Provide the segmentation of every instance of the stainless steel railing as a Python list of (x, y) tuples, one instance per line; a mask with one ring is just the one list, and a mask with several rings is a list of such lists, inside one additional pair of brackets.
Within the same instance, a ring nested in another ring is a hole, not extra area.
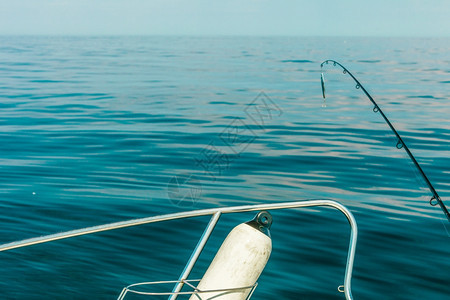
[(351, 232), (347, 257), (347, 261), (344, 279), (344, 284), (338, 287), (339, 291), (345, 294), (346, 299), (353, 299), (351, 289), (351, 281), (355, 254), (357, 239), (357, 224), (351, 212), (344, 206), (336, 201), (328, 200), (309, 200), (307, 201), (301, 201), (267, 204), (259, 204), (207, 209), (183, 212), (118, 222), (80, 229), (18, 241), (0, 245), (0, 252), (69, 238), (95, 233), (164, 221), (203, 216), (211, 215), (211, 219), (202, 235), (175, 286), (169, 299), (173, 300), (176, 299), (200, 254), (209, 238), (221, 215), (222, 214), (246, 212), (264, 210), (271, 210), (326, 206), (334, 208), (340, 211), (346, 216), (351, 228)]

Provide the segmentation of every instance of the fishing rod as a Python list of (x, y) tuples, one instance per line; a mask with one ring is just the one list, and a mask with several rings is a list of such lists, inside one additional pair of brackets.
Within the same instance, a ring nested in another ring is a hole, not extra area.
[(450, 214), (447, 208), (421, 167), (397, 131), (378, 105), (372, 97), (362, 85), (348, 69), (338, 62), (333, 60), (326, 60), (321, 63), (321, 77), (322, 95), (324, 99), (326, 98), (325, 91), (325, 82), (323, 72), (323, 66), (332, 62), (333, 66), (338, 66), (342, 68), (344, 74), (348, 74), (356, 83), (356, 89), (361, 89), (371, 102), (374, 106), (373, 108), (373, 112), (378, 113), (382, 116), (385, 121), (395, 135), (397, 139), (396, 147), (399, 149), (404, 149), (424, 180), (433, 196), (429, 201), (430, 205), (434, 206), (439, 205), (442, 210), (450, 223)]

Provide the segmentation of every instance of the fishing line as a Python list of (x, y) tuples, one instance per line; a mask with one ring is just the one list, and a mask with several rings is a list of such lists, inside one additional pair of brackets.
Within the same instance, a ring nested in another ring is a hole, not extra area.
[(391, 130), (395, 135), (397, 140), (396, 145), (397, 150), (403, 148), (415, 166), (421, 176), (425, 182), (432, 195), (431, 199), (429, 201), (430, 205), (435, 206), (439, 205), (442, 210), (450, 223), (450, 214), (447, 208), (421, 167), (397, 131), (378, 105), (372, 97), (362, 85), (355, 77), (351, 72), (338, 62), (333, 60), (326, 60), (321, 63), (321, 79), (322, 95), (325, 103), (326, 96), (325, 93), (325, 83), (323, 71), (323, 66), (331, 63), (334, 66), (338, 66), (342, 68), (343, 74), (347, 74), (354, 80), (356, 84), (355, 89), (361, 89), (371, 102), (374, 105), (373, 110), (374, 113), (379, 113), (383, 118)]

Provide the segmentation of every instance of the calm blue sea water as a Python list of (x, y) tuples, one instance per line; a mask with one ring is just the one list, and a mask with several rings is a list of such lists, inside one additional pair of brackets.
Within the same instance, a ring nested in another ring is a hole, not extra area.
[[(347, 75), (332, 66), (325, 67), (328, 98), (324, 109), (320, 88), (320, 62), (329, 58), (338, 60), (350, 69), (371, 93), (402, 135), (446, 203), (450, 206), (450, 120), (450, 39), (362, 38), (151, 37), (0, 37), (0, 242), (5, 243), (26, 238), (94, 225), (186, 210), (235, 205), (290, 201), (312, 198), (332, 198), (346, 205), (356, 217), (359, 227), (359, 238), (353, 278), (354, 299), (449, 299), (450, 271), (450, 242), (442, 212), (428, 204), (430, 194), (402, 150), (395, 149), (396, 142), (381, 118)], [(2, 299), (115, 299), (123, 287), (134, 282), (176, 279), (209, 218), (202, 218), (123, 229), (0, 253)], [(345, 299), (336, 289), (343, 281), (350, 226), (341, 214), (329, 209), (275, 211), (272, 232), (273, 252), (253, 299)], [(191, 277), (200, 277), (223, 239), (232, 227), (251, 218), (253, 213), (223, 217)], [(182, 198), (174, 187), (174, 179), (191, 178), (190, 184), (199, 187), (194, 197)], [(260, 108), (265, 102), (269, 111)]]

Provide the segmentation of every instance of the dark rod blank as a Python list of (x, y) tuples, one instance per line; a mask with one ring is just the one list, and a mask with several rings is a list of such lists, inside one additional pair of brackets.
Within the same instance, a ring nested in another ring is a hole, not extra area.
[[(444, 203), (440, 198), (437, 192), (431, 183), (421, 167), (399, 134), (378, 105), (372, 97), (362, 85), (354, 76), (351, 72), (338, 62), (333, 60), (327, 60), (321, 63), (321, 70), (325, 64), (333, 63), (333, 66), (338, 66), (342, 68), (344, 74), (348, 74), (356, 83), (356, 88), (361, 89), (371, 102), (374, 106), (373, 111), (380, 114), (397, 138), (397, 142), (396, 147), (399, 149), (403, 148), (421, 175), (428, 187), (433, 196), (430, 200), (430, 203), (432, 206), (439, 205), (442, 210), (446, 216), (448, 221), (450, 222), (450, 214), (447, 208)], [(325, 88), (323, 72), (321, 74), (321, 79), (322, 93), (324, 99), (325, 97)]]

